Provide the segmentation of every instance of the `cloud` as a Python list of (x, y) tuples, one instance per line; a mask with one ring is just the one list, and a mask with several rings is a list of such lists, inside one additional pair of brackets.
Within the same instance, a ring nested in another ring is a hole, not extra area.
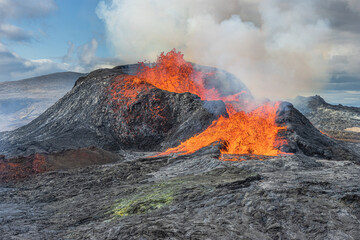
[(97, 39), (93, 38), (90, 43), (87, 43), (79, 47), (78, 52), (79, 59), (82, 65), (89, 66), (90, 66), (97, 62), (96, 59), (96, 52), (98, 45)]
[(0, 81), (10, 81), (47, 74), (55, 72), (65, 71), (88, 72), (99, 66), (105, 66), (108, 61), (105, 59), (99, 59), (96, 55), (98, 44), (96, 39), (92, 39), (90, 43), (86, 43), (76, 48), (75, 44), (69, 41), (69, 48), (65, 56), (57, 58), (47, 59), (27, 59), (20, 56), (8, 48), (6, 43), (12, 41), (17, 43), (22, 42), (31, 42), (35, 34), (33, 32), (27, 31), (13, 24), (15, 20), (34, 19), (44, 17), (55, 10), (56, 6), (54, 0), (36, 0), (32, 1), (14, 0), (0, 0)]
[(34, 33), (22, 29), (10, 22), (21, 19), (31, 19), (40, 18), (45, 16), (56, 9), (55, 1), (51, 0), (36, 0), (32, 1), (14, 0), (0, 0), (0, 41), (5, 39), (16, 42), (29, 42), (33, 39)]
[(56, 9), (56, 5), (54, 0), (34, 0), (30, 1), (18, 0), (0, 0), (0, 19), (4, 20), (15, 19), (34, 18), (43, 17)]
[(182, 51), (187, 59), (200, 64), (211, 65), (230, 71), (239, 77), (251, 90), (257, 96), (276, 98), (283, 98), (292, 96), (324, 85), (328, 78), (328, 61), (326, 54), (328, 46), (324, 42), (331, 30), (329, 22), (318, 14), (315, 4), (311, 0), (295, 1), (269, 0), (265, 1), (237, 0), (222, 1), (214, 0), (172, 0), (166, 1), (156, 0), (152, 1), (142, 0), (115, 0), (100, 2), (97, 9), (97, 14), (104, 22), (107, 32), (108, 41), (112, 44), (118, 57), (129, 62), (134, 62), (144, 60), (153, 60), (161, 51), (168, 51), (174, 48)]
[(360, 77), (355, 77), (338, 75), (332, 77), (329, 83), (326, 87), (325, 90), (338, 91), (348, 91), (359, 90), (360, 92)]
[(98, 46), (98, 41), (94, 38), (90, 42), (77, 46), (70, 41), (68, 42), (69, 48), (66, 54), (61, 57), (50, 59), (27, 59), (23, 58), (14, 52), (8, 49), (4, 44), (0, 43), (0, 82), (18, 80), (31, 77), (43, 75), (56, 72), (70, 71), (86, 73), (99, 68), (110, 68), (118, 64), (120, 60), (117, 58), (102, 58), (97, 56), (96, 53)]
[(101, 68), (111, 68), (120, 63), (121, 61), (117, 58), (108, 57), (106, 58), (102, 58), (97, 56), (98, 41), (94, 38), (89, 42), (81, 45), (77, 47), (70, 40), (68, 43), (69, 47), (66, 55), (61, 58), (63, 63), (69, 65), (68, 69), (71, 69), (71, 71), (84, 72), (89, 72), (96, 69)]
[(346, 0), (350, 7), (350, 9), (352, 9), (358, 12), (360, 12), (360, 2), (357, 0)]
[(74, 54), (75, 52), (75, 44), (73, 42), (69, 41), (68, 42), (69, 47), (66, 54), (66, 55), (62, 57), (62, 61), (63, 63), (67, 62), (71, 62)]
[(33, 35), (32, 33), (24, 30), (20, 28), (10, 24), (0, 24), (0, 39), (6, 39), (18, 42), (28, 42), (32, 39)]
[(359, 103), (360, 95), (360, 91), (355, 91), (337, 90), (326, 90), (322, 92), (321, 91), (321, 95), (325, 100), (325, 101), (331, 104), (335, 104), (335, 105), (340, 103), (344, 105), (351, 106), (360, 107), (360, 101)]
[(42, 75), (55, 72), (64, 71), (68, 70), (71, 67), (65, 63), (57, 63), (49, 59), (43, 59), (33, 60), (25, 59), (21, 57), (15, 53), (7, 49), (5, 45), (0, 43), (0, 81), (8, 81), (21, 79), (36, 76)]

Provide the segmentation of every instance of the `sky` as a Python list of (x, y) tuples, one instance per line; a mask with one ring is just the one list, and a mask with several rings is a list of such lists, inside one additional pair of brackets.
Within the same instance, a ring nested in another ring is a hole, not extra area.
[[(107, 47), (104, 32), (104, 27), (102, 22), (96, 14), (96, 8), (99, 1), (91, 0), (59, 0), (55, 1), (51, 0), (0, 0), (0, 55), (2, 60), (0, 60), (0, 81), (11, 81), (55, 72), (62, 71), (66, 71), (87, 72), (101, 66), (111, 62), (112, 58)], [(107, 58), (107, 62), (103, 65), (103, 58)]]
[(189, 61), (224, 69), (234, 74), (249, 87), (255, 96), (273, 99), (286, 99), (301, 95), (321, 94), (328, 102), (360, 106), (360, 5), (359, 0), (227, 0), (225, 5), (222, 0), (0, 0), (0, 82), (17, 80), (62, 71), (88, 72), (98, 68), (109, 67), (146, 60), (154, 61), (161, 51), (168, 51), (174, 48), (181, 50)]

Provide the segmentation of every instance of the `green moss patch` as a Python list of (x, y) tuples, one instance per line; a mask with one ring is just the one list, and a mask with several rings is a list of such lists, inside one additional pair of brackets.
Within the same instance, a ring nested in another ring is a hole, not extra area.
[(220, 188), (229, 188), (234, 189), (248, 187), (252, 181), (257, 180), (261, 177), (257, 174), (256, 174), (236, 168), (218, 168), (204, 174), (178, 177), (167, 181), (168, 182), (153, 183), (135, 186), (132, 186), (126, 191), (131, 194), (126, 194), (123, 198), (119, 199), (111, 208), (109, 213), (113, 216), (117, 217), (121, 217), (144, 214), (160, 209), (173, 203), (177, 199), (181, 199), (189, 197), (194, 197), (209, 193)]
[(142, 187), (138, 190), (132, 195), (128, 197), (119, 200), (114, 206), (112, 212), (116, 216), (121, 217), (147, 213), (155, 210), (160, 209), (172, 203), (175, 197), (176, 192), (178, 192), (179, 188), (179, 184), (175, 183), (160, 183), (162, 184), (151, 185), (153, 186)]

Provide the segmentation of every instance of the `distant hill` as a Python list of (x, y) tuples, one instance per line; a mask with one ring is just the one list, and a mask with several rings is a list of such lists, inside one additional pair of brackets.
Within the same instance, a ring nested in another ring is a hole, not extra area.
[(314, 126), (328, 135), (339, 139), (351, 141), (360, 141), (360, 107), (351, 107), (340, 105), (333, 105), (326, 102), (321, 96), (317, 96), (305, 97), (299, 96), (292, 101), (292, 102), (297, 109), (309, 119)]
[(13, 130), (28, 123), (37, 117), (52, 105), (74, 86), (75, 81), (80, 77), (85, 75), (85, 74), (73, 72), (62, 72), (16, 81), (0, 82), (0, 132)]

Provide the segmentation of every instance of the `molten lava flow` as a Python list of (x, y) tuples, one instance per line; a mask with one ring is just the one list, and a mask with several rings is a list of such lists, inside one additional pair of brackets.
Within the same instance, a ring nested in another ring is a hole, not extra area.
[(241, 112), (236, 113), (227, 118), (221, 117), (213, 122), (205, 131), (193, 137), (182, 143), (177, 147), (169, 149), (159, 155), (165, 155), (173, 153), (190, 154), (217, 141), (221, 141), (225, 143), (224, 148), (220, 150), (222, 154), (250, 154), (274, 156), (281, 153), (279, 150), (274, 148), (274, 143), (279, 140), (277, 138), (278, 131), (286, 128), (275, 125), (276, 112), (277, 106), (272, 106), (267, 104), (267, 105), (262, 106), (249, 113)]
[(136, 91), (128, 91), (129, 87), (123, 88), (123, 85), (142, 85), (146, 83), (163, 90), (179, 93), (189, 92), (197, 95), (203, 100), (221, 100), (225, 103), (229, 118), (222, 117), (216, 120), (203, 132), (193, 137), (182, 143), (177, 147), (169, 149), (159, 155), (165, 155), (173, 153), (190, 154), (217, 141), (225, 143), (221, 151), (222, 154), (250, 154), (274, 156), (283, 152), (274, 147), (280, 145), (281, 141), (277, 136), (279, 131), (286, 128), (275, 125), (276, 111), (279, 104), (266, 104), (248, 113), (245, 112), (243, 102), (239, 102), (239, 97), (246, 92), (242, 92), (228, 96), (222, 96), (216, 88), (206, 88), (205, 78), (211, 74), (196, 71), (191, 63), (185, 61), (182, 54), (174, 49), (166, 54), (162, 53), (159, 57), (154, 67), (149, 67), (142, 63), (141, 69), (136, 76), (129, 76), (121, 82), (116, 82), (112, 84), (111, 89), (112, 99), (121, 102), (123, 98), (128, 102), (136, 97)]
[(149, 67), (142, 63), (141, 71), (137, 75), (138, 79), (142, 79), (146, 82), (149, 83), (158, 88), (166, 91), (180, 93), (189, 92), (199, 96), (203, 100), (213, 101), (217, 100), (221, 100), (225, 102), (238, 101), (240, 95), (246, 93), (245, 91), (229, 96), (221, 96), (217, 89), (213, 88), (206, 88), (204, 80), (206, 76), (210, 76), (215, 73), (205, 73), (198, 71), (196, 71), (191, 63), (185, 61), (182, 54), (174, 49), (166, 54), (162, 53), (158, 58), (154, 67)]
[(143, 79), (147, 82), (160, 89), (172, 92), (179, 93), (189, 92), (197, 95), (203, 100), (220, 100), (220, 95), (215, 88), (207, 89), (204, 85), (204, 78), (205, 74), (199, 71), (195, 71), (191, 63), (185, 61), (182, 54), (174, 49), (166, 54), (163, 53), (159, 56), (155, 66), (151, 68), (142, 63), (142, 70), (136, 76)]

